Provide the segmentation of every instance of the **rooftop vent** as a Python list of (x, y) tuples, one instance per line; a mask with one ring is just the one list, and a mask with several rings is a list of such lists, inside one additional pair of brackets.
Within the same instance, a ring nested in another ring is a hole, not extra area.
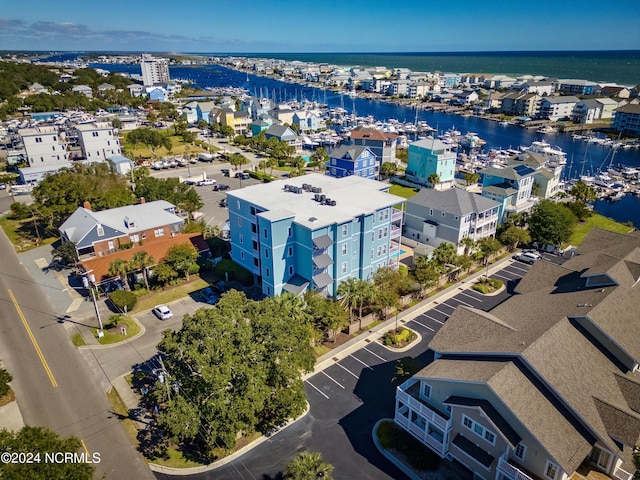
[(309, 220), (309, 222), (313, 222), (312, 223), (317, 221), (319, 220), (315, 217), (310, 217)]

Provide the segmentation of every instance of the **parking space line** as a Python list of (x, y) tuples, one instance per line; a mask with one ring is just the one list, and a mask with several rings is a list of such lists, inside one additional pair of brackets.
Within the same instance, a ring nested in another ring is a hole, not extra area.
[(413, 322), (433, 332), (435, 332), (435, 330), (428, 326), (423, 324), (415, 319), (412, 319), (411, 322)]
[(325, 376), (331, 380), (343, 389), (345, 389), (346, 388), (330, 376), (323, 371), (320, 372), (325, 375)]
[(478, 302), (482, 303), (483, 301), (483, 300), (476, 298), (476, 297), (465, 292), (461, 292), (460, 295), (463, 295), (472, 299)]
[(365, 350), (376, 357), (384, 362), (388, 361), (382, 357), (374, 352), (370, 350), (366, 347), (363, 347), (363, 350)]
[(359, 379), (359, 376), (355, 374), (342, 365), (338, 362), (336, 362), (335, 365), (337, 365), (342, 368), (354, 377), (358, 379)]
[(361, 360), (356, 357), (352, 354), (348, 355), (353, 358), (368, 368), (372, 370), (373, 370), (373, 368)]
[(329, 396), (328, 396), (323, 392), (320, 390), (310, 382), (307, 380), (306, 379), (306, 383), (312, 387), (318, 392), (322, 395), (327, 399), (329, 399)]
[(424, 316), (442, 325), (445, 323), (441, 321), (434, 318), (435, 317), (430, 316), (425, 313), (423, 313)]
[(493, 276), (505, 279), (509, 281), (511, 281), (515, 279), (505, 276), (501, 275), (497, 273), (495, 273), (491, 276)]
[[(446, 301), (441, 303), (440, 302), (439, 306), (445, 306), (452, 309), (453, 310), (454, 310), (457, 308), (446, 303)], [(435, 306), (434, 309), (436, 308)]]
[(472, 307), (472, 305), (454, 297), (449, 300), (453, 300), (462, 304), (466, 306)]
[[(435, 307), (431, 309), (446, 316), (447, 317), (449, 317), (450, 314), (443, 312), (436, 307)], [(454, 310), (456, 309), (448, 305), (446, 306), (448, 306)]]
[(527, 271), (528, 273), (528, 269), (521, 266), (519, 265), (513, 264), (508, 267), (505, 268), (514, 268), (514, 269), (522, 271), (526, 273)]

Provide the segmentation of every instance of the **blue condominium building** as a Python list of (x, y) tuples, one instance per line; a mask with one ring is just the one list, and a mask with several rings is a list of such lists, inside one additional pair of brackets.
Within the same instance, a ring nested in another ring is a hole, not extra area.
[(400, 250), (404, 199), (388, 193), (389, 184), (356, 176), (336, 178), (319, 174), (311, 174), (291, 179), (252, 186), (227, 193), (233, 260), (252, 272), (265, 295), (274, 296), (286, 291), (297, 294), (313, 289), (325, 295), (335, 296), (338, 284), (351, 277), (368, 280), (378, 268), (386, 266), (397, 267)]
[[(452, 187), (454, 181), (456, 158), (456, 153), (452, 150), (450, 146), (432, 137), (431, 137), (411, 143), (408, 149), (408, 162), (406, 172), (406, 178), (410, 181), (418, 184), (440, 189)], [(432, 174), (437, 174), (439, 181), (438, 185), (431, 185), (429, 179)]]

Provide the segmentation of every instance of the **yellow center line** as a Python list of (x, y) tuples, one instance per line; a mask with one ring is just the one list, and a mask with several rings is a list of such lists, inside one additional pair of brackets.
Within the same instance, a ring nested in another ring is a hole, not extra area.
[(89, 452), (87, 447), (83, 439), (80, 439), (82, 446), (88, 457), (90, 457), (90, 452)]
[(46, 372), (49, 377), (53, 387), (57, 387), (58, 385), (51, 371), (33, 334), (21, 309), (11, 289), (9, 289), (8, 292), (11, 298), (15, 308), (28, 334), (41, 361)]

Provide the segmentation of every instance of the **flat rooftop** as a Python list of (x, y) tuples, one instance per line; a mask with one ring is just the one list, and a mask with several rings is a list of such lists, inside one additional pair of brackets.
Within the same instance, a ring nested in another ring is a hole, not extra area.
[[(234, 199), (241, 199), (265, 211), (262, 216), (272, 221), (293, 217), (296, 223), (312, 230), (335, 224), (341, 224), (361, 215), (373, 213), (377, 210), (405, 202), (404, 198), (388, 193), (389, 184), (356, 176), (337, 178), (319, 174), (310, 174), (299, 177), (251, 186), (228, 193), (229, 203)], [(321, 194), (336, 202), (335, 206), (324, 205), (314, 200), (316, 193), (305, 191), (298, 193), (285, 190), (285, 185), (301, 187), (304, 183), (322, 190)]]

